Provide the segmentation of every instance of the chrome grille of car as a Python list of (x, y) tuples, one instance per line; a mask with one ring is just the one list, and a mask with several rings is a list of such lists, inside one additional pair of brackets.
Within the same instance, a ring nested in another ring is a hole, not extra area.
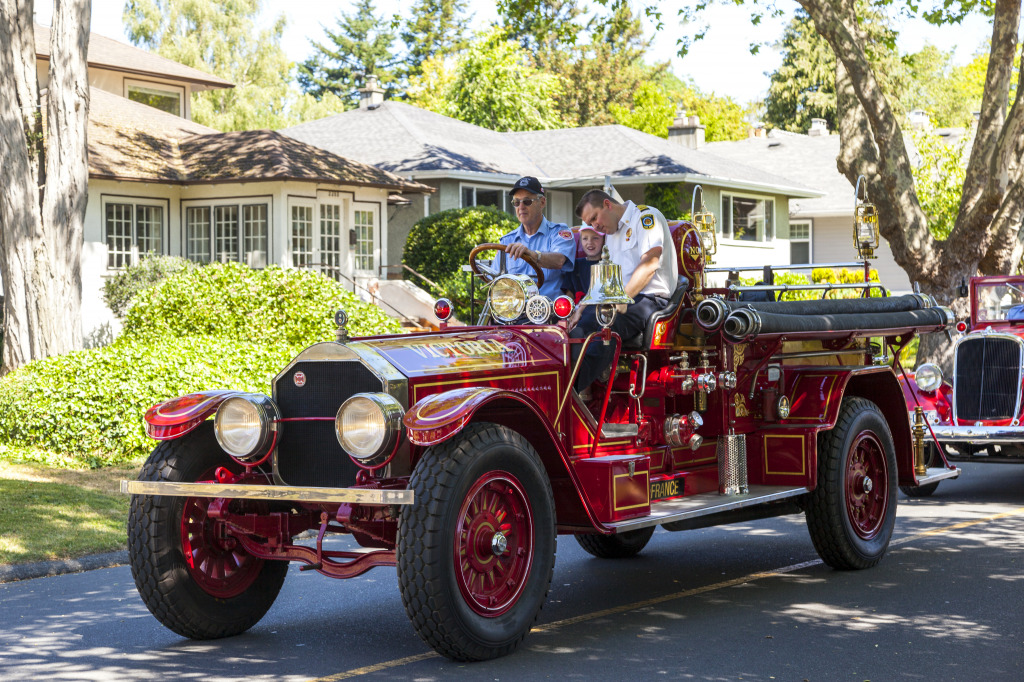
[[(297, 419), (301, 421), (284, 421), (277, 449), (276, 460), (277, 473), (286, 484), (300, 486), (343, 487), (353, 485), (358, 468), (339, 444), (334, 431), (334, 419), (341, 404), (355, 393), (382, 391), (382, 381), (359, 361), (303, 361), (291, 366), (275, 385), (275, 399), (284, 420)], [(304, 385), (298, 387), (294, 378), (297, 371), (305, 375)]]
[(1021, 342), (1016, 338), (978, 334), (961, 342), (957, 348), (954, 372), (954, 400), (957, 419), (969, 421), (1010, 419), (1016, 416), (1021, 387)]

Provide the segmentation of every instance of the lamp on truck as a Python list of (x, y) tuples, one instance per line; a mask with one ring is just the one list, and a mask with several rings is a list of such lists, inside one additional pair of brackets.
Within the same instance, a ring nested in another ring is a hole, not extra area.
[(387, 463), (395, 452), (401, 436), (404, 411), (399, 402), (392, 396), (382, 393), (358, 393), (347, 399), (338, 410), (335, 421), (335, 429), (338, 442), (358, 466), (370, 469), (380, 467)]
[[(700, 234), (706, 265), (714, 264), (713, 257), (717, 251), (716, 226), (716, 217), (705, 207), (703, 188), (696, 184), (691, 203), (691, 221), (698, 230)], [(699, 211), (695, 210), (697, 190), (700, 190), (701, 199)]]
[[(877, 208), (868, 202), (866, 180), (863, 175), (858, 177), (855, 193), (854, 232), (854, 243), (858, 253), (858, 258), (865, 260), (874, 258), (875, 252), (879, 245), (879, 233)], [(860, 200), (860, 189), (862, 181), (864, 182), (864, 201)]]
[(280, 413), (275, 403), (267, 396), (256, 394), (244, 394), (228, 398), (219, 406), (214, 421), (216, 439), (224, 451), (241, 464), (250, 466), (260, 463), (274, 446)]

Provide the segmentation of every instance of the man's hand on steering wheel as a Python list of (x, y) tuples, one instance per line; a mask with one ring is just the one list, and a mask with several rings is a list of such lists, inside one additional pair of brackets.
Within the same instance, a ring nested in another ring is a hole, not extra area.
[(506, 246), (506, 255), (515, 258), (520, 258), (525, 260), (525, 256), (531, 256), (534, 261), (538, 260), (536, 252), (532, 252), (525, 243), (517, 242)]
[(518, 256), (533, 268), (538, 287), (543, 285), (544, 279), (544, 273), (534, 256), (534, 252), (527, 249), (525, 244), (519, 243), (507, 245), (488, 243), (479, 245), (472, 250), (469, 257), (469, 263), (474, 273), (483, 277), (484, 281), (488, 282), (496, 277), (494, 268), (485, 264), (478, 260), (477, 255), (486, 251), (502, 251), (511, 256), (513, 248), (519, 252)]

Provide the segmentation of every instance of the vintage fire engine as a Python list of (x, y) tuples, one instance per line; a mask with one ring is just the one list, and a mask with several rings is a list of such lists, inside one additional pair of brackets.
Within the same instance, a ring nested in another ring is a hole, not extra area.
[[(970, 295), (970, 320), (957, 322), (956, 329), (960, 334), (954, 345), (953, 375), (947, 383), (939, 366), (928, 363), (921, 365), (903, 386), (910, 412), (923, 411), (929, 430), (927, 460), (936, 467), (947, 461), (1024, 462), (1024, 431), (1021, 399), (1024, 382), (1024, 275), (974, 277), (960, 295)], [(939, 483), (933, 482), (926, 485), (903, 489), (909, 496), (926, 496), (932, 494)]]
[[(146, 415), (148, 432), (160, 442), (136, 480), (121, 485), (132, 496), (129, 529), (130, 562), (140, 595), (160, 622), (182, 636), (200, 639), (240, 634), (263, 618), (282, 586), (289, 560), (329, 577), (350, 578), (377, 566), (395, 566), (403, 602), (416, 631), (433, 649), (455, 660), (483, 660), (513, 652), (535, 622), (550, 587), (557, 534), (572, 534), (587, 552), (606, 559), (640, 553), (657, 527), (675, 531), (804, 512), (814, 546), (827, 564), (838, 569), (863, 569), (878, 563), (888, 547), (895, 520), (898, 485), (921, 486), (957, 473), (948, 467), (925, 467), (923, 438), (915, 436), (891, 360), (917, 333), (944, 330), (954, 321), (951, 312), (921, 295), (798, 302), (749, 302), (741, 297), (791, 286), (709, 287), (709, 260), (715, 249), (712, 215), (703, 211), (673, 228), (664, 257), (672, 258), (682, 282), (666, 306), (651, 316), (642, 335), (624, 339), (604, 328), (581, 342), (614, 344), (617, 359), (588, 404), (571, 388), (575, 371), (564, 319), (572, 313), (573, 300), (541, 298), (532, 278), (495, 272), (474, 257), (486, 246), (473, 250), (472, 265), (489, 282), (482, 323), (427, 333), (349, 339), (340, 313), (338, 341), (314, 344), (300, 354), (274, 378), (272, 396), (223, 391), (186, 395), (155, 406)], [(625, 295), (616, 264), (596, 264), (588, 303), (609, 323)], [(332, 549), (325, 537), (349, 534), (359, 549)], [(434, 309), (442, 320), (451, 314), (450, 303), (441, 299)], [(306, 531), (315, 531), (315, 540), (295, 540)]]

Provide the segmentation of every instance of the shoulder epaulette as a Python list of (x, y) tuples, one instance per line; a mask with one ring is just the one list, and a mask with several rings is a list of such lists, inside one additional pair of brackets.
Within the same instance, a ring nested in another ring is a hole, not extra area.
[(644, 211), (649, 210), (649, 207), (646, 205), (637, 205), (636, 208), (640, 211)]

